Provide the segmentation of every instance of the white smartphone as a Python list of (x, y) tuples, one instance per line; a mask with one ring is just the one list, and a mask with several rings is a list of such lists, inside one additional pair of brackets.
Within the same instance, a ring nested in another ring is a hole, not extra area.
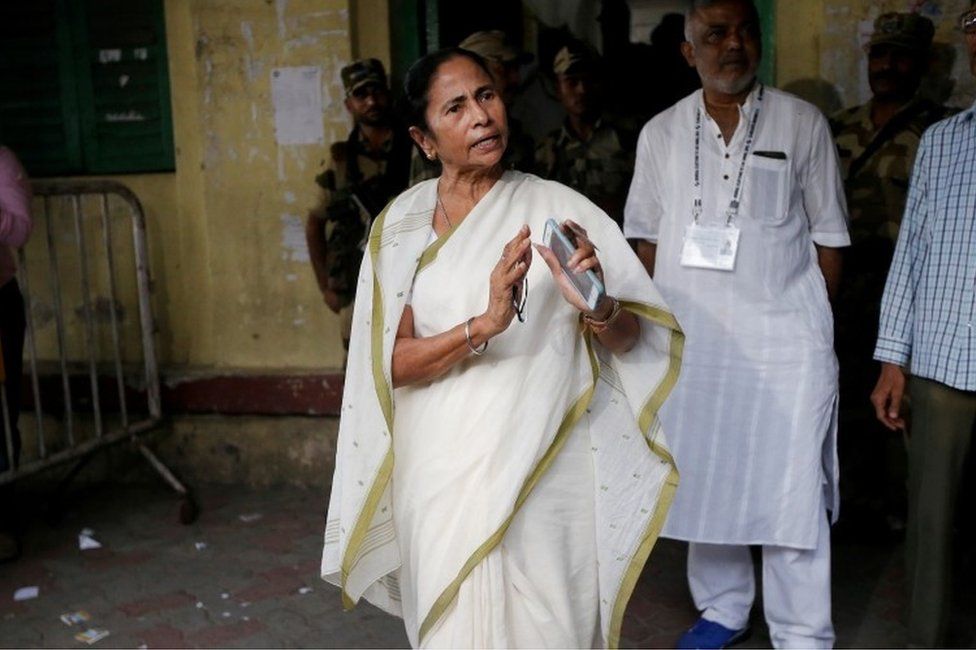
[(604, 286), (592, 269), (588, 270), (583, 273), (574, 273), (567, 266), (568, 260), (577, 249), (563, 232), (556, 221), (550, 217), (546, 223), (543, 238), (544, 245), (551, 249), (557, 258), (564, 272), (587, 306), (590, 311), (595, 310), (605, 291)]

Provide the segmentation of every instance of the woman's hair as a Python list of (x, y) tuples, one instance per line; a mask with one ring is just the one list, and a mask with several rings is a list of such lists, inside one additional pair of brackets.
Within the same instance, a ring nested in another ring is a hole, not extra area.
[(461, 57), (467, 58), (479, 66), (489, 77), (493, 76), (485, 60), (479, 55), (471, 51), (456, 47), (442, 49), (426, 55), (418, 60), (410, 67), (405, 76), (402, 112), (404, 121), (408, 127), (416, 127), (425, 132), (429, 130), (426, 118), (426, 111), (428, 106), (430, 85), (439, 67), (444, 63), (454, 58)]

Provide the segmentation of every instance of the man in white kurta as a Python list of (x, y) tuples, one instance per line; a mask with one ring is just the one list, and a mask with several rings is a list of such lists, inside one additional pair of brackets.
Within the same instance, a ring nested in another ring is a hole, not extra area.
[[(687, 337), (682, 375), (662, 415), (682, 478), (664, 535), (689, 542), (688, 574), (691, 591), (703, 620), (688, 633), (705, 630), (706, 636), (681, 640), (695, 647), (723, 646), (745, 635), (755, 590), (749, 545), (762, 545), (766, 617), (775, 647), (829, 647), (833, 641), (830, 605), (829, 509), (836, 515), (835, 439), (838, 371), (832, 340), (833, 325), (825, 275), (833, 276), (840, 268), (821, 268), (817, 261), (837, 259), (833, 248), (849, 245), (842, 184), (827, 122), (814, 106), (755, 81), (759, 33), (754, 6), (746, 0), (719, 0), (692, 11), (689, 29), (704, 39), (715, 25), (723, 26), (727, 41), (714, 60), (749, 60), (749, 46), (756, 53), (735, 106), (739, 116), (713, 118), (711, 70), (703, 70), (703, 40), (685, 44), (702, 77), (704, 87), (648, 122), (640, 136), (634, 177), (625, 211), (625, 236), (638, 240), (645, 263), (684, 329)], [(729, 270), (729, 250), (691, 255), (690, 247), (703, 242), (691, 229), (697, 213), (697, 226), (716, 234), (739, 233)], [(727, 631), (717, 636), (707, 634), (711, 622)]]

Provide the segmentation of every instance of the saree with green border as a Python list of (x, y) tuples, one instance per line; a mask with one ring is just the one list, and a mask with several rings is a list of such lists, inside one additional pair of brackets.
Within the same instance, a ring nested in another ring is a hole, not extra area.
[[(323, 578), (341, 587), (348, 607), (363, 598), (404, 619), (412, 646), (617, 646), (624, 608), (663, 524), (677, 483), (677, 473), (656, 414), (678, 377), (683, 339), (680, 329), (615, 224), (593, 204), (567, 187), (518, 172), (506, 172), (460, 224), (430, 244), (436, 181), (422, 182), (395, 199), (375, 222), (359, 281), (322, 565)], [(485, 355), (470, 357), (436, 380), (392, 390), (389, 376), (395, 335), (405, 304), (412, 304), (416, 336), (435, 335), (486, 309), (489, 275), (505, 243), (527, 222), (537, 242), (549, 217), (579, 222), (598, 248), (609, 292), (641, 320), (641, 340), (625, 355), (610, 355), (580, 326), (578, 312), (564, 301), (544, 262), (537, 255), (530, 270), (526, 318), (492, 340)]]

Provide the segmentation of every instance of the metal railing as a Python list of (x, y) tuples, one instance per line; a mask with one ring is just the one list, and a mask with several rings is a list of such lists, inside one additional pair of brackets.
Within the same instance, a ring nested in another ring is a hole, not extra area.
[[(139, 437), (160, 425), (162, 415), (151, 292), (145, 213), (138, 198), (127, 186), (109, 180), (34, 181), (35, 209), (35, 240), (43, 229), (46, 237), (37, 245), (18, 250), (18, 281), (24, 295), (26, 318), (26, 351), (34, 418), (32, 443), (33, 456), (22, 463), (14, 463), (13, 435), (5, 396), (1, 429), (10, 461), (8, 470), (0, 473), (0, 486), (72, 460), (77, 464), (64, 480), (69, 481), (99, 450), (129, 439), (162, 478), (184, 498), (180, 519), (187, 523), (196, 516), (196, 507), (187, 488)], [(139, 352), (136, 363), (124, 362), (119, 284), (134, 285), (138, 312)], [(131, 224), (131, 251), (114, 237), (113, 221), (120, 208)], [(35, 313), (45, 312), (48, 338), (48, 361), (42, 361), (38, 353), (39, 330)], [(45, 401), (58, 403), (56, 424), (62, 428), (56, 442), (49, 434)], [(42, 278), (46, 279), (49, 299), (43, 303), (30, 285)], [(135, 279), (120, 272), (119, 256), (131, 256)], [(81, 354), (72, 359), (68, 338), (77, 338), (77, 328), (81, 328)], [(72, 312), (65, 309), (65, 293), (81, 305)], [(96, 275), (102, 279), (102, 298), (94, 300)], [(140, 403), (136, 409), (129, 408), (133, 392)], [(71, 252), (74, 264), (65, 264), (61, 258)], [(109, 341), (107, 355), (102, 352), (104, 338)], [(20, 377), (7, 377), (5, 381), (21, 381)], [(71, 316), (80, 323), (70, 327)], [(71, 227), (58, 227), (70, 220)], [(92, 248), (100, 248), (98, 255), (93, 255)], [(106, 409), (107, 402), (118, 400)]]

